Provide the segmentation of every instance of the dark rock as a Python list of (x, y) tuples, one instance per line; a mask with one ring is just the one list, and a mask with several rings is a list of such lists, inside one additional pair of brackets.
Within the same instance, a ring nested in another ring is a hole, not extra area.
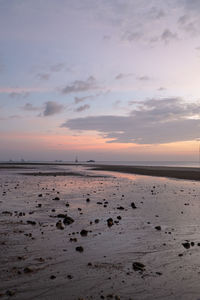
[(67, 214), (58, 214), (57, 217), (60, 218), (66, 218), (67, 216)]
[(113, 220), (114, 219), (111, 218), (107, 219), (107, 223), (108, 227), (114, 226), (113, 225)]
[(99, 219), (95, 219), (95, 223), (99, 223)]
[(87, 230), (83, 229), (82, 231), (81, 229), (80, 235), (83, 236), (87, 236), (88, 232)]
[(79, 252), (83, 252), (84, 250), (82, 246), (78, 246), (77, 248), (76, 246), (76, 251)]
[(56, 227), (61, 230), (65, 229), (64, 228), (64, 225), (62, 223), (60, 219), (56, 224)]
[(157, 275), (161, 276), (163, 274), (160, 272), (156, 272)]
[(194, 242), (191, 242), (191, 243), (192, 248), (195, 244)]
[(145, 265), (143, 263), (137, 262), (133, 262), (132, 266), (135, 272), (136, 271), (144, 271), (145, 269)]
[(137, 208), (134, 202), (132, 202), (131, 205), (132, 208), (135, 209)]
[(74, 219), (68, 216), (66, 216), (63, 221), (63, 222), (65, 225), (69, 225), (73, 223), (74, 221)]
[(7, 290), (5, 294), (8, 296), (14, 296), (15, 294), (15, 292), (10, 290)]
[(57, 201), (61, 199), (58, 197), (53, 198), (55, 199), (51, 199)]
[(27, 224), (36, 225), (36, 222), (34, 221), (29, 220), (28, 219)]
[(188, 242), (184, 242), (186, 243), (182, 243), (183, 247), (187, 249), (191, 248), (190, 247), (190, 243)]
[(51, 275), (50, 278), (51, 280), (52, 278), (52, 280), (56, 278), (56, 276), (55, 275)]
[(122, 206), (117, 207), (118, 210), (124, 210), (124, 207)]
[(117, 216), (117, 219), (120, 220), (122, 219), (121, 216)]
[(43, 197), (43, 195), (41, 194), (39, 194), (38, 197)]
[(87, 197), (86, 202), (90, 202), (90, 199), (88, 198)]
[(71, 280), (73, 277), (73, 276), (69, 274), (68, 276), (67, 274), (67, 278)]
[(159, 231), (161, 231), (161, 226), (156, 226), (155, 229)]
[(24, 269), (24, 273), (32, 273), (33, 271), (31, 268), (27, 267), (25, 268)]

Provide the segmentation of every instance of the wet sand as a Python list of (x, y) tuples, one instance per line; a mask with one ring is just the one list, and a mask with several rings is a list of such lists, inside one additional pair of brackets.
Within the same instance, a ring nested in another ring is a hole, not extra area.
[[(17, 299), (21, 300), (30, 299), (66, 299), (122, 299), (129, 300), (172, 299), (195, 300), (200, 299), (200, 289), (199, 285), (200, 273), (200, 220), (199, 216), (200, 208), (200, 185), (199, 181), (170, 179), (159, 177), (144, 176), (114, 172), (95, 171), (83, 166), (29, 166), (26, 170), (29, 176), (22, 174), (25, 170), (4, 168), (0, 170), (0, 298), (5, 299)], [(34, 173), (58, 173), (58, 176), (34, 176)], [(82, 175), (73, 177), (73, 173)]]

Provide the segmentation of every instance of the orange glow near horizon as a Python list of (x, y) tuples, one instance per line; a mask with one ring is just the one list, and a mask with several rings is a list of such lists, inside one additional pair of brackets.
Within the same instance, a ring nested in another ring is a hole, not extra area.
[(95, 151), (93, 152), (100, 150), (104, 152), (123, 153), (128, 155), (135, 154), (144, 154), (147, 158), (152, 155), (158, 155), (169, 156), (173, 155), (177, 157), (193, 157), (195, 160), (198, 156), (198, 152), (199, 142), (195, 141), (191, 141), (171, 143), (166, 144), (154, 145), (135, 144), (125, 143), (106, 143), (107, 140), (102, 137), (95, 135), (82, 135), (78, 136), (64, 135), (57, 135), (43, 134), (39, 135), (34, 133), (30, 134), (25, 133), (21, 134), (17, 133), (1, 133), (0, 136), (2, 143), (2, 147), (8, 145), (13, 148), (20, 149), (24, 147), (27, 150), (50, 149), (56, 152), (68, 150), (77, 151), (81, 152), (82, 151)]

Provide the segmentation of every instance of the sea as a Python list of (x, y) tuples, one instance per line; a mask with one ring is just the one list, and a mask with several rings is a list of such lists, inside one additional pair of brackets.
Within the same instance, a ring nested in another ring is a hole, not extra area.
[[(91, 162), (81, 161), (82, 160), (78, 161), (78, 164), (93, 164), (112, 165), (118, 165), (137, 166), (158, 166), (185, 167), (189, 167), (200, 168), (200, 161), (97, 161)], [(24, 161), (11, 161), (7, 162), (3, 161), (0, 161), (0, 163), (47, 163), (61, 164), (64, 163), (74, 164), (76, 162), (74, 161), (66, 161), (62, 160), (56, 161), (26, 161), (22, 160)]]

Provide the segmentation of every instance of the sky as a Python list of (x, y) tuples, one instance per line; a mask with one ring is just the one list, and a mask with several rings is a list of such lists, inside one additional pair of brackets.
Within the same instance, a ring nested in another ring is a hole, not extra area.
[(24, 0), (0, 0), (0, 161), (12, 159), (39, 160), (74, 160), (77, 155), (80, 161), (92, 159), (99, 160), (129, 161), (142, 160), (198, 160), (198, 151), (200, 136), (200, 0)]

